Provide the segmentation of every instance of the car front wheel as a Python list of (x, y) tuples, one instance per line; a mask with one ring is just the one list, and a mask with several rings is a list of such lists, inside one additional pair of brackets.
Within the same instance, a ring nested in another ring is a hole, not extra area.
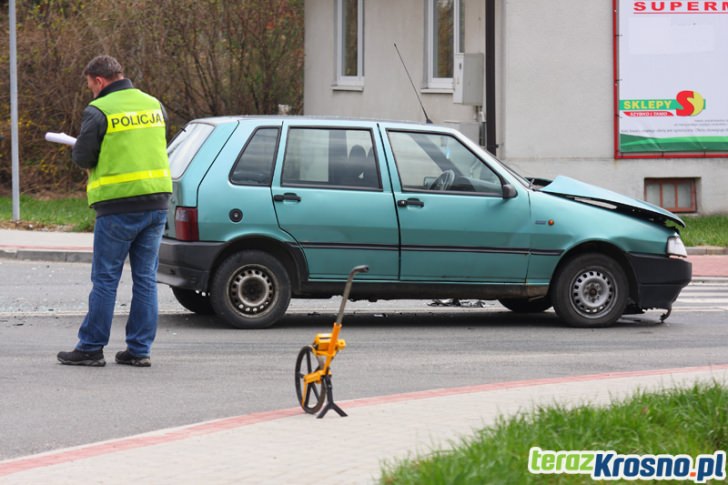
[(564, 322), (575, 327), (605, 327), (615, 324), (625, 310), (629, 291), (627, 278), (623, 269), (615, 260), (602, 254), (590, 253), (578, 256), (566, 263), (556, 274), (554, 286), (551, 293), (551, 297), (555, 311)]
[(211, 303), (216, 313), (232, 326), (243, 329), (266, 328), (277, 322), (286, 312), (291, 296), (291, 288), (289, 276), (282, 264), (274, 257), (267, 253), (253, 250), (236, 253), (225, 259), (213, 276), (211, 288)]

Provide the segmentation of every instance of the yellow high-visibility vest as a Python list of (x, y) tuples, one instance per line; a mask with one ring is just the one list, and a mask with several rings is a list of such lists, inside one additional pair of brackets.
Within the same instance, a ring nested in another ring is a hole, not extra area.
[(137, 89), (115, 91), (89, 103), (101, 110), (106, 117), (107, 123), (107, 130), (102, 142), (98, 163), (89, 173), (87, 189), (88, 202), (90, 206), (97, 202), (157, 193), (172, 193), (172, 186), (166, 149), (166, 132), (164, 119), (159, 101)]

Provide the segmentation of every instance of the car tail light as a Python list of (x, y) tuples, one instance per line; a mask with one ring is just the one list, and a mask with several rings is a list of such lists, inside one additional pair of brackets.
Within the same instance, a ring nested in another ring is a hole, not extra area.
[(177, 207), (175, 213), (175, 225), (176, 237), (178, 240), (189, 241), (199, 241), (198, 216), (197, 209), (189, 207)]

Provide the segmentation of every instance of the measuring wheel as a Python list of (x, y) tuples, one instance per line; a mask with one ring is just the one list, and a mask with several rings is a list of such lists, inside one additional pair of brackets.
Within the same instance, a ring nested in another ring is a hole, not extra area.
[(295, 373), (295, 384), (298, 401), (305, 413), (314, 414), (320, 410), (323, 405), (326, 398), (326, 392), (321, 380), (307, 384), (304, 379), (305, 376), (321, 369), (323, 364), (319, 358), (315, 354), (312, 346), (305, 346), (300, 351), (296, 360)]
[(349, 275), (344, 289), (337, 319), (334, 323), (331, 333), (321, 333), (317, 334), (312, 345), (303, 347), (298, 354), (295, 369), (295, 381), (296, 393), (299, 404), (306, 413), (314, 414), (322, 408), (326, 400), (328, 403), (317, 417), (322, 419), (331, 408), (343, 417), (347, 415), (339, 406), (334, 403), (330, 369), (331, 363), (337, 352), (345, 348), (346, 344), (345, 340), (338, 338), (342, 323), (345, 306), (349, 296), (353, 279), (356, 273), (369, 271), (367, 266), (362, 265), (353, 268)]

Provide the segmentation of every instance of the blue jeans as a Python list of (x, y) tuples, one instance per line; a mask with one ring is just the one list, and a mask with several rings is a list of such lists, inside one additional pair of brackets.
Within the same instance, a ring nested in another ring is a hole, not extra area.
[(89, 353), (100, 350), (108, 345), (118, 286), (127, 255), (131, 264), (133, 288), (130, 312), (126, 326), (126, 337), (127, 349), (135, 356), (149, 356), (151, 347), (156, 335), (158, 315), (158, 305), (156, 276), (159, 259), (159, 248), (168, 212), (162, 210), (106, 215), (97, 218), (94, 231), (94, 245), (91, 278), (93, 285), (89, 298), (89, 310), (78, 332), (79, 341), (75, 349)]

